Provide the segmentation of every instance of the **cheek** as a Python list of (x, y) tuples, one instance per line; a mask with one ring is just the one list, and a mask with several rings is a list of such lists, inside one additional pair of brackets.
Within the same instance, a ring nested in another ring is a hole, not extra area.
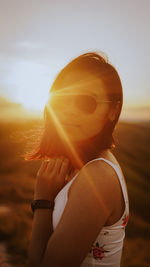
[(106, 107), (102, 107), (98, 108), (95, 110), (96, 111), (90, 114), (81, 113), (80, 111), (79, 116), (79, 120), (81, 120), (85, 122), (89, 123), (89, 122), (93, 124), (100, 124), (98, 123), (102, 122), (107, 119), (109, 112), (108, 113), (109, 109)]
[(80, 114), (79, 118), (80, 124), (81, 122), (81, 127), (83, 130), (84, 131), (91, 130), (89, 131), (98, 133), (103, 127), (108, 118), (108, 108), (100, 107), (102, 108), (98, 108), (94, 113), (90, 114)]
[(102, 120), (107, 119), (109, 114), (109, 108), (110, 110), (109, 105), (108, 103), (102, 103), (104, 104), (99, 104), (95, 112), (95, 117), (100, 118), (100, 120)]

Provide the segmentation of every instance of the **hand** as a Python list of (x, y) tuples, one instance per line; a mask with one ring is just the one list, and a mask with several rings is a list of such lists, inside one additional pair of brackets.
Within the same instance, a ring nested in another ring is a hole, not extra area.
[(69, 161), (67, 158), (59, 157), (60, 158), (51, 159), (47, 161), (43, 161), (39, 170), (38, 170), (36, 183), (35, 186), (34, 199), (41, 199), (54, 200), (56, 196), (66, 183), (65, 178), (67, 174), (69, 171)]

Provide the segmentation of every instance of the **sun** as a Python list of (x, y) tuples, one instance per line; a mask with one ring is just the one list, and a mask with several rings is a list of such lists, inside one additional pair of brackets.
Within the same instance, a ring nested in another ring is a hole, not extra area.
[(22, 60), (23, 61), (16, 62), (13, 66), (10, 79), (11, 83), (11, 88), (13, 85), (13, 97), (12, 97), (14, 101), (22, 104), (26, 109), (31, 110), (36, 110), (42, 112), (47, 101), (50, 95), (49, 91), (51, 86), (53, 82), (53, 78), (50, 71), (48, 67), (34, 62)]
[(38, 111), (42, 112), (43, 110), (49, 95), (49, 92), (46, 90), (41, 90), (41, 88), (35, 88), (38, 90), (33, 90), (33, 87), (30, 92), (30, 93), (25, 92), (27, 91), (22, 91), (21, 98), (20, 96), (20, 101), (23, 105), (25, 108), (25, 109)]

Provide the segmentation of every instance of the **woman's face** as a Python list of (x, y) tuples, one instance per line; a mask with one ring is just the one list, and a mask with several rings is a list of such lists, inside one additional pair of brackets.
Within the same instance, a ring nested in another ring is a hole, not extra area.
[[(47, 106), (60, 133), (65, 134), (70, 141), (77, 142), (83, 141), (88, 139), (98, 134), (102, 129), (105, 123), (108, 118), (110, 104), (108, 99), (103, 85), (101, 81), (97, 78), (91, 75), (89, 77), (89, 73), (77, 72), (72, 72), (64, 79), (60, 89), (54, 91), (50, 96)], [(94, 99), (88, 98), (93, 95)]]

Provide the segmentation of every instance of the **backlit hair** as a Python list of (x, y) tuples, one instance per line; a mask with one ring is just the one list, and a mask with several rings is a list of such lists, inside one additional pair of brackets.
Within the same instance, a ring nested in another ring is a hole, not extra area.
[[(96, 136), (92, 137), (87, 140), (73, 144), (79, 156), (83, 163), (83, 165), (87, 162), (99, 156), (102, 151), (106, 149), (110, 149), (116, 146), (115, 145), (113, 135), (113, 131), (119, 118), (121, 112), (123, 99), (123, 95), (121, 82), (118, 73), (114, 67), (104, 57), (99, 54), (94, 52), (90, 52), (81, 55), (74, 59), (68, 64), (63, 68), (57, 76), (50, 90), (52, 92), (57, 90), (61, 90), (63, 82), (69, 73), (78, 71), (79, 72), (85, 71), (87, 74), (87, 82), (88, 80), (88, 75), (92, 74), (103, 82), (106, 92), (108, 99), (112, 101), (110, 104), (112, 109), (116, 108), (117, 103), (119, 103), (119, 108), (114, 121), (107, 120), (103, 128)], [(42, 159), (55, 157), (62, 156), (60, 155), (69, 157), (72, 164), (74, 168), (78, 168), (77, 164), (73, 157), (70, 153), (69, 149), (65, 143), (61, 139), (56, 129), (52, 127), (53, 123), (47, 108), (45, 107), (44, 111), (44, 115), (45, 127), (38, 146), (36, 148), (32, 153), (27, 153), (26, 158), (28, 160)], [(55, 140), (57, 141), (55, 145)]]

